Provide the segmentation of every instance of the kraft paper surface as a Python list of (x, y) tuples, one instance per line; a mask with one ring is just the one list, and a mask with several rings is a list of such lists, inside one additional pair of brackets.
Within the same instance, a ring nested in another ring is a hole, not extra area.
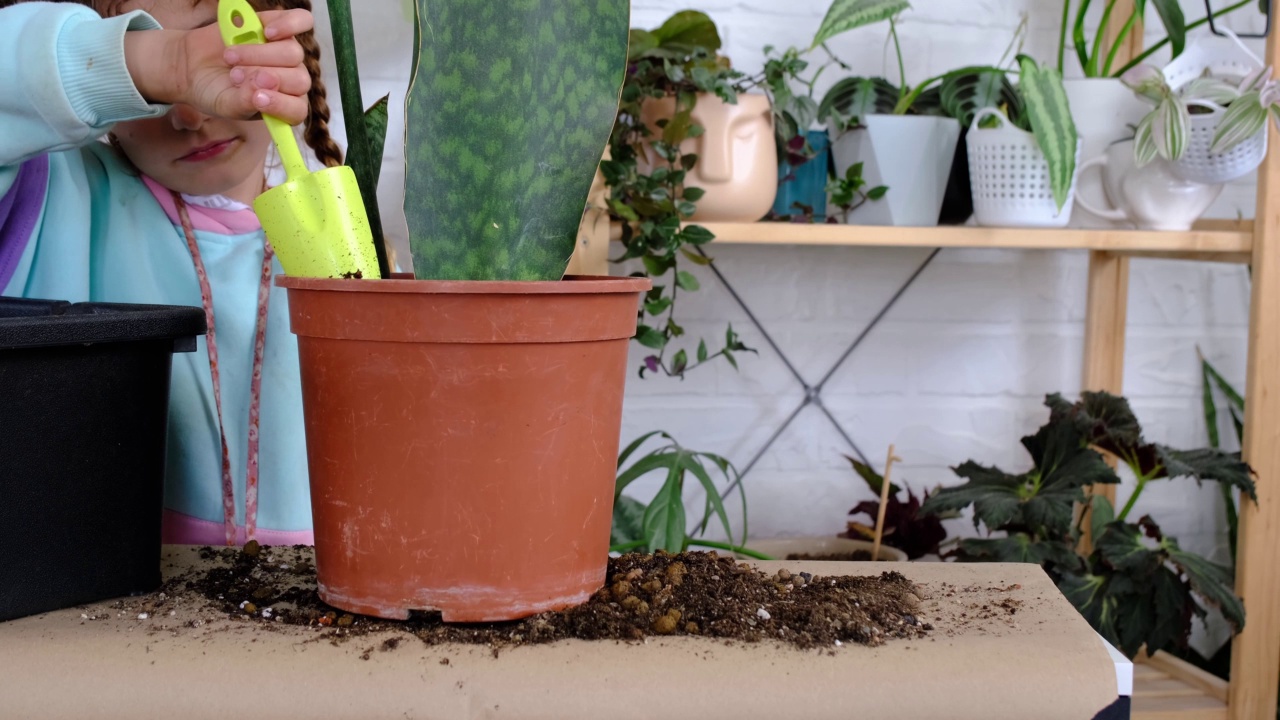
[[(100, 603), (0, 624), (0, 718), (187, 718), (359, 718), (609, 720), (673, 719), (736, 720), (763, 718), (1057, 719), (1088, 720), (1117, 698), (1116, 671), (1101, 640), (1036, 565), (1010, 564), (753, 562), (771, 573), (781, 567), (823, 575), (866, 575), (894, 569), (920, 585), (924, 593), (920, 618), (935, 627), (925, 640), (896, 640), (876, 648), (853, 645), (803, 651), (767, 642), (752, 644), (688, 637), (653, 639), (640, 643), (571, 641), (503, 650), (496, 656), (487, 646), (428, 646), (407, 634), (395, 649), (381, 650), (386, 634), (357, 637), (336, 646), (311, 627), (251, 625), (208, 609), (184, 608), (144, 619)], [(192, 548), (166, 547), (166, 573), (200, 562)], [(1016, 613), (991, 615), (973, 610), (1006, 597), (1020, 602)]]

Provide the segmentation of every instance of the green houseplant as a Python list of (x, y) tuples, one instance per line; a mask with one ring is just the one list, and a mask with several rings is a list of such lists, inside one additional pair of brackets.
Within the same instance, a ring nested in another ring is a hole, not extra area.
[[(414, 279), (278, 278), (288, 290), (293, 331), (298, 335), (320, 593), (324, 601), (350, 611), (400, 619), (415, 609), (439, 610), (448, 621), (506, 620), (581, 602), (603, 583), (627, 352), (638, 302), (651, 283), (645, 278), (564, 278), (597, 163), (609, 137), (626, 71), (628, 5), (577, 0), (526, 0), (502, 5), (476, 0), (419, 0), (414, 7), (415, 46), (406, 109), (406, 203)], [(353, 168), (360, 173), (365, 204), (372, 206), (382, 135), (378, 110), (367, 114), (360, 97), (349, 3), (329, 0)], [(581, 453), (583, 442), (600, 452)]]
[[(953, 556), (966, 561), (1032, 562), (1043, 565), (1060, 589), (1099, 633), (1132, 658), (1145, 646), (1148, 652), (1186, 647), (1193, 617), (1204, 617), (1208, 607), (1217, 607), (1237, 630), (1244, 625), (1244, 608), (1232, 591), (1230, 570), (1182, 549), (1174, 538), (1165, 536), (1151, 516), (1130, 520), (1136, 501), (1153, 481), (1187, 476), (1234, 487), (1256, 499), (1251, 470), (1236, 455), (1211, 448), (1183, 451), (1144, 440), (1138, 420), (1123, 398), (1088, 391), (1073, 403), (1056, 394), (1046, 397), (1051, 417), (1036, 433), (1021, 440), (1035, 464), (1029, 471), (1015, 474), (969, 461), (953, 469), (968, 482), (936, 492), (924, 503), (923, 513), (973, 508), (974, 523), (1002, 536), (961, 540)], [(1085, 487), (1119, 482), (1119, 478), (1103, 460), (1103, 451), (1133, 471), (1138, 484), (1118, 515), (1103, 495), (1085, 496)], [(1077, 555), (1083, 524), (1089, 522), (1095, 548), (1086, 556)], [(1073, 521), (1074, 507), (1087, 501), (1090, 512)]]

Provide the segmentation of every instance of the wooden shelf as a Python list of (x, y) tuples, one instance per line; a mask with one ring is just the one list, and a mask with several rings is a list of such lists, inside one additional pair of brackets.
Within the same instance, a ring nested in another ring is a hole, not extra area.
[(1243, 223), (1209, 223), (1187, 232), (1171, 232), (1124, 230), (1003, 228), (965, 226), (919, 227), (867, 226), (826, 224), (800, 224), (777, 222), (751, 223), (699, 223), (716, 236), (715, 243), (907, 247), (929, 247), (1070, 250), (1096, 250), (1131, 256), (1180, 258), (1232, 262), (1247, 262), (1252, 250), (1252, 228)]
[(1141, 658), (1134, 663), (1134, 687), (1131, 716), (1134, 720), (1227, 720), (1228, 683), (1173, 656), (1160, 652), (1149, 658)]

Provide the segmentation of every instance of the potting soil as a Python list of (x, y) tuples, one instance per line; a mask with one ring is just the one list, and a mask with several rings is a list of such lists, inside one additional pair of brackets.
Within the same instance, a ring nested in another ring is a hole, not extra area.
[[(328, 629), (327, 637), (336, 641), (375, 633), (404, 632), (431, 646), (448, 643), (483, 644), (495, 649), (569, 639), (639, 641), (655, 636), (698, 636), (724, 641), (775, 641), (798, 648), (830, 648), (846, 643), (876, 646), (892, 640), (926, 637), (933, 627), (919, 619), (920, 591), (900, 573), (890, 571), (874, 576), (815, 576), (782, 570), (770, 575), (727, 557), (705, 552), (629, 554), (609, 560), (606, 585), (584, 604), (557, 612), (548, 612), (510, 623), (448, 624), (426, 612), (402, 622), (349, 614), (320, 601), (311, 547), (260, 547), (253, 542), (243, 549), (201, 549), (204, 566), (170, 578), (156, 595), (166, 607), (183, 606), (222, 614), (232, 619), (274, 629), (282, 624)], [(147, 606), (147, 598), (134, 598), (130, 605)]]

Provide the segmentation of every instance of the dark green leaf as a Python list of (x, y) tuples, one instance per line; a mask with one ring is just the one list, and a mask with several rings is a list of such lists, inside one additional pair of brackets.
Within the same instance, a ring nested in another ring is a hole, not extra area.
[(697, 225), (688, 225), (683, 228), (681, 232), (685, 242), (696, 245), (702, 245), (707, 243), (714, 239), (714, 235), (709, 231), (702, 227)]
[(868, 190), (867, 195), (869, 200), (878, 200), (884, 197), (889, 188), (886, 186), (878, 186)]
[(1207, 360), (1202, 362), (1202, 407), (1210, 446), (1214, 448), (1220, 448), (1220, 438), (1217, 419), (1216, 403), (1214, 399), (1210, 374), (1210, 367)]
[(1150, 573), (1162, 563), (1162, 554), (1146, 546), (1137, 526), (1121, 521), (1115, 521), (1106, 526), (1105, 530), (1094, 542), (1095, 548), (1110, 566), (1121, 572), (1128, 573)]
[(706, 361), (708, 357), (708, 352), (706, 344), (704, 340), (700, 340), (696, 356), (697, 362), (701, 363)]
[(661, 276), (673, 265), (670, 257), (661, 257), (650, 255), (646, 255), (642, 260), (647, 273), (651, 276)]
[[(877, 498), (881, 495), (883, 482), (883, 477), (877, 473), (869, 466), (861, 462), (857, 459), (851, 456), (845, 456), (852, 466), (858, 476), (864, 480), (864, 481)], [(897, 485), (891, 482), (889, 490), (889, 496), (896, 496), (901, 492), (901, 488)]]
[(673, 299), (665, 297), (658, 300), (645, 303), (645, 309), (647, 313), (654, 316), (659, 315), (667, 310), (673, 304)]
[(642, 345), (655, 349), (660, 349), (666, 345), (667, 339), (663, 333), (649, 326), (641, 325), (637, 327), (637, 332), (635, 339)]
[(849, 77), (841, 80), (832, 86), (823, 97), (818, 109), (818, 121), (860, 119), (868, 114), (886, 114), (891, 113), (899, 98), (898, 88), (880, 78)]
[(704, 487), (708, 501), (721, 521), (727, 537), (732, 540), (733, 534), (721, 496), (718, 490), (705, 469), (700, 463), (696, 455), (692, 453), (685, 453), (681, 459), (682, 467), (694, 475)]
[(684, 331), (683, 327), (676, 323), (670, 316), (667, 321), (667, 330), (672, 336), (677, 337), (683, 336), (685, 331)]
[(1115, 521), (1115, 513), (1113, 505), (1104, 495), (1097, 494), (1090, 497), (1091, 538), (1095, 540), (1102, 537), (1107, 526)]
[(670, 435), (663, 431), (659, 430), (646, 433), (630, 443), (619, 455), (617, 466), (620, 469), (627, 459), (646, 441), (656, 435), (661, 435), (668, 439), (672, 439)]
[(1167, 567), (1161, 566), (1151, 578), (1150, 590), (1154, 609), (1154, 622), (1149, 634), (1145, 640), (1150, 652), (1163, 649), (1188, 637), (1191, 631), (1191, 614), (1189, 610), (1193, 603), (1188, 586), (1173, 572)]
[(1165, 537), (1162, 545), (1168, 553), (1170, 561), (1184, 573), (1191, 586), (1192, 590), (1202, 597), (1212, 606), (1219, 608), (1224, 616), (1238, 632), (1245, 624), (1245, 608), (1232, 589), (1233, 578), (1230, 569), (1209, 561), (1191, 552), (1183, 551), (1173, 539)]
[(1023, 439), (1036, 464), (1040, 479), (1038, 489), (1027, 499), (1022, 512), (1024, 520), (1032, 527), (1044, 527), (1051, 536), (1062, 536), (1068, 533), (1072, 521), (1074, 504), (1084, 500), (1083, 488), (1095, 484), (1112, 484), (1120, 482), (1114, 472), (1096, 452), (1084, 446), (1082, 437), (1076, 427), (1066, 422), (1049, 422), (1036, 435)]
[(981, 560), (1001, 562), (1027, 563), (1041, 565), (1050, 564), (1055, 567), (1061, 566), (1070, 569), (1078, 567), (1080, 563), (1079, 558), (1064, 543), (1044, 541), (1035, 541), (1029, 536), (1021, 532), (1011, 534), (1003, 538), (966, 538), (959, 541), (965, 560)]
[(615, 497), (621, 496), (623, 490), (633, 481), (657, 469), (666, 469), (669, 473), (676, 464), (677, 453), (668, 447), (652, 452), (640, 458), (626, 470), (618, 474), (615, 483)]
[(705, 190), (697, 187), (685, 187), (683, 193), (684, 199), (691, 202), (695, 202), (700, 199), (705, 195)]
[(1117, 632), (1116, 621), (1117, 599), (1106, 592), (1107, 581), (1105, 577), (1092, 574), (1064, 574), (1057, 585), (1065, 596), (1085, 618), (1095, 630), (1109, 642), (1117, 647), (1121, 644)]
[(371, 168), (373, 186), (376, 187), (379, 180), (388, 126), (388, 120), (389, 94), (381, 98), (366, 110), (365, 119), (368, 141), (370, 145), (370, 157), (375, 160)]
[(703, 255), (692, 252), (685, 248), (681, 248), (681, 253), (692, 262), (698, 265), (706, 266), (711, 264), (711, 260)]
[(686, 271), (678, 271), (676, 277), (677, 285), (682, 289), (689, 291), (695, 291), (700, 288), (700, 284), (695, 276)]
[(1184, 14), (1177, 0), (1151, 0), (1160, 16), (1170, 42), (1172, 58), (1177, 58), (1185, 49), (1186, 25)]
[(921, 508), (921, 512), (927, 514), (950, 510), (960, 510), (974, 504), (974, 523), (982, 522), (991, 530), (997, 529), (1019, 518), (1021, 497), (1020, 492), (1025, 483), (1023, 476), (1010, 475), (994, 467), (988, 468), (968, 460), (953, 470), (957, 475), (970, 481), (963, 485), (942, 489), (930, 496)]
[(662, 45), (704, 49), (711, 51), (720, 50), (721, 41), (715, 24), (707, 14), (693, 10), (685, 10), (674, 14), (657, 29), (653, 31), (653, 35)]
[(675, 355), (672, 361), (672, 374), (679, 375), (685, 370), (688, 364), (687, 354), (685, 350), (681, 349)]
[(1119, 639), (1118, 650), (1132, 658), (1148, 640), (1155, 628), (1154, 608), (1150, 598), (1145, 594), (1115, 597), (1116, 610), (1115, 614), (1117, 631)]
[(629, 32), (629, 40), (628, 59), (635, 60), (640, 58), (650, 51), (658, 47), (660, 43), (659, 39), (652, 33), (643, 29), (632, 28)]
[(616, 215), (625, 220), (634, 222), (640, 220), (634, 209), (620, 200), (611, 198), (608, 202), (610, 207)]
[(1256, 488), (1250, 467), (1240, 459), (1238, 453), (1228, 453), (1211, 448), (1188, 451), (1180, 451), (1161, 445), (1156, 445), (1158, 455), (1169, 477), (1192, 476), (1198, 481), (1211, 480), (1237, 488), (1246, 493), (1253, 499), (1257, 501)]

